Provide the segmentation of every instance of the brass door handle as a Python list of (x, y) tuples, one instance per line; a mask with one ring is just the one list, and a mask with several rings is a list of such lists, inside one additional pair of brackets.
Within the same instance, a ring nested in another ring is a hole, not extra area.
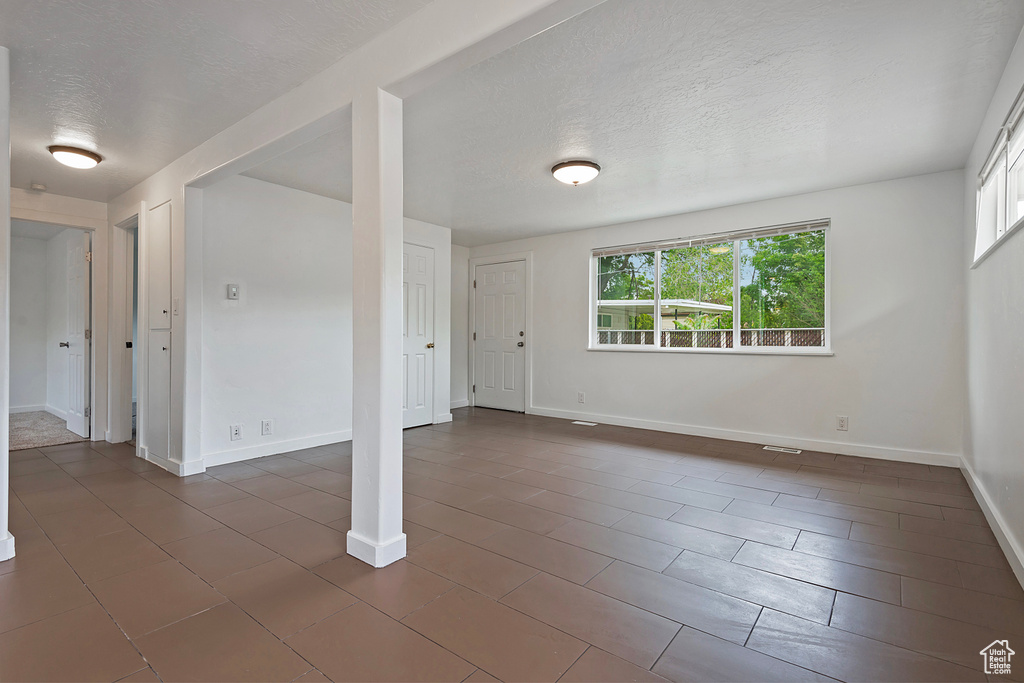
[(69, 348), (70, 346), (69, 342), (60, 342), (59, 345), (60, 348)]
[(434, 343), (428, 343), (426, 346), (426, 348), (431, 349), (435, 347)]

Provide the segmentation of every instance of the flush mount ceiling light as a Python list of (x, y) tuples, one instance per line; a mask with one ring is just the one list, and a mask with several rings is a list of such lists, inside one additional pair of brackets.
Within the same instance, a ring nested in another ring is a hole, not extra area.
[(103, 159), (100, 155), (88, 150), (75, 147), (59, 145), (51, 145), (47, 149), (57, 161), (67, 166), (78, 169), (90, 169), (96, 166)]
[(573, 160), (560, 163), (552, 167), (551, 171), (555, 179), (563, 183), (575, 186), (588, 182), (596, 178), (601, 169), (599, 165), (593, 162), (581, 160)]

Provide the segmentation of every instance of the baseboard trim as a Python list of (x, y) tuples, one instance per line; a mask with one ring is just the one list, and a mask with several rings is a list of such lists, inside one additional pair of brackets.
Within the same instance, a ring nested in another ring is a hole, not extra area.
[(435, 417), (433, 424), (440, 424), (449, 423), (453, 421), (453, 415), (450, 413), (446, 413)]
[(9, 414), (18, 414), (34, 412), (48, 412), (46, 405), (31, 405), (27, 406), (9, 407)]
[(150, 453), (144, 446), (137, 448), (137, 454), (144, 459), (179, 477), (184, 477), (203, 473), (206, 469), (206, 464), (201, 460), (195, 460), (182, 463)]
[(182, 476), (180, 464), (169, 459), (151, 453), (146, 449), (144, 449), (146, 460), (177, 476)]
[(0, 562), (6, 561), (15, 557), (15, 538), (9, 531), (4, 530), (4, 536), (0, 540)]
[(351, 530), (347, 533), (347, 553), (376, 568), (384, 567), (405, 557), (406, 553), (407, 539), (404, 533), (385, 543), (375, 543)]
[(206, 463), (202, 460), (194, 460), (181, 463), (176, 463), (180, 472), (179, 476), (185, 477), (203, 473), (206, 471)]
[(48, 405), (44, 406), (44, 410), (49, 413), (67, 422), (67, 412), (58, 409)]
[(985, 516), (1019, 583), (1024, 587), (1024, 546), (1013, 532), (978, 479), (966, 458), (961, 458), (961, 470), (971, 489), (979, 503)]
[(469, 402), (468, 398), (466, 399), (451, 401), (450, 405), (450, 409), (455, 409), (469, 406)]
[(352, 439), (352, 429), (330, 433), (276, 442), (205, 454), (201, 460), (207, 468), (225, 464), (229, 464), (266, 456), (282, 454), (299, 450), (321, 446)]
[(870, 445), (797, 438), (785, 436), (656, 421), (599, 414), (537, 407), (531, 407), (526, 411), (531, 414), (573, 420), (579, 420), (659, 431), (794, 448), (888, 460), (959, 468), (961, 463), (960, 455), (923, 451), (917, 451)]
[(137, 452), (147, 461), (177, 476), (182, 476), (180, 464), (169, 459), (149, 452), (146, 447), (140, 447)]

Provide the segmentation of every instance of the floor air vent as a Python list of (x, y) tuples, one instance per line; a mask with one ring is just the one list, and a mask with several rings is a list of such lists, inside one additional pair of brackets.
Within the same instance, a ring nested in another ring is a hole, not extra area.
[(764, 446), (763, 450), (773, 451), (794, 454), (798, 454), (802, 452), (801, 449), (797, 449), (789, 448), (774, 446)]
[(597, 423), (590, 422), (584, 421), (573, 421), (572, 424), (586, 426), (597, 426)]

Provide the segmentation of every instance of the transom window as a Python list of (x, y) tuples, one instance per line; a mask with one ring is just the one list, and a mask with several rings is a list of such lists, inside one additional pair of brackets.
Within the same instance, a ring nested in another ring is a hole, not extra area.
[(979, 176), (978, 182), (975, 262), (979, 261), (1007, 237), (1024, 225), (1024, 90), (1015, 102), (1002, 127), (992, 150)]
[(596, 290), (593, 300), (591, 346), (597, 348), (737, 351), (820, 351), (828, 348), (826, 267), (828, 220), (636, 245), (594, 250), (593, 256)]

